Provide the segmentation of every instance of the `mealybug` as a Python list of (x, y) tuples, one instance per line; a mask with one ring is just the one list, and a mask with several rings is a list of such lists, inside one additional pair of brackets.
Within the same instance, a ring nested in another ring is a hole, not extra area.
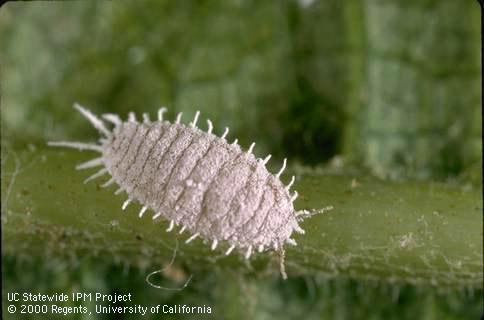
[(163, 120), (164, 108), (159, 109), (157, 121), (150, 121), (148, 114), (143, 114), (143, 122), (138, 122), (134, 113), (130, 113), (126, 122), (114, 114), (103, 114), (102, 119), (114, 125), (110, 131), (105, 122), (80, 105), (74, 104), (75, 108), (104, 136), (99, 140), (100, 144), (89, 144), (78, 142), (49, 142), (49, 146), (58, 146), (99, 152), (101, 156), (79, 165), (75, 169), (84, 169), (101, 166), (101, 170), (86, 179), (85, 183), (106, 174), (111, 178), (101, 186), (106, 187), (115, 183), (120, 187), (115, 193), (127, 192), (127, 199), (122, 206), (123, 211), (133, 200), (139, 202), (142, 207), (139, 213), (140, 218), (149, 210), (154, 211), (153, 220), (162, 217), (169, 221), (168, 233), (180, 225), (179, 234), (187, 230), (190, 234), (186, 244), (198, 237), (210, 241), (212, 251), (222, 242), (228, 255), (235, 249), (241, 250), (247, 260), (254, 251), (278, 250), (281, 258), (281, 274), (286, 278), (283, 261), (285, 244), (297, 245), (291, 237), (293, 232), (305, 233), (298, 224), (304, 214), (295, 212), (293, 204), (297, 196), (297, 192), (291, 195), (289, 190), (295, 180), (294, 175), (286, 187), (279, 178), (286, 165), (286, 158), (279, 172), (272, 174), (265, 168), (270, 156), (258, 160), (252, 153), (254, 142), (246, 152), (235, 141), (228, 143), (226, 139), (229, 130), (227, 127), (221, 137), (214, 135), (212, 122), (207, 120), (208, 129), (206, 133), (197, 127), (198, 111), (190, 124), (186, 125), (180, 122), (183, 113), (179, 113), (174, 124)]

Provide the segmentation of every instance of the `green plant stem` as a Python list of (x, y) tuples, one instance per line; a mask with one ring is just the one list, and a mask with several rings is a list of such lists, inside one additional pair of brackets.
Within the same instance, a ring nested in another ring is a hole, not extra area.
[[(330, 206), (334, 208), (309, 218), (301, 223), (306, 235), (295, 235), (298, 247), (286, 246), (286, 266), (289, 277), (319, 273), (330, 276), (429, 285), (445, 288), (474, 288), (482, 285), (482, 204), (481, 191), (466, 187), (427, 182), (386, 182), (367, 176), (330, 173), (326, 170), (294, 169), (297, 178), (294, 188), (301, 194), (296, 203), (296, 209), (315, 210)], [(85, 258), (105, 259), (144, 268), (164, 265), (170, 260), (177, 238), (179, 243), (176, 260), (191, 272), (213, 268), (229, 269), (260, 276), (276, 273), (278, 269), (277, 254), (257, 254), (248, 263), (237, 253), (225, 258), (223, 248), (213, 251), (199, 239), (188, 245), (183, 242), (188, 236), (165, 232), (168, 223), (153, 221), (148, 211), (142, 219), (138, 218), (139, 205), (132, 205), (125, 211), (120, 210), (126, 195), (114, 195), (115, 186), (103, 190), (100, 186), (108, 176), (87, 184), (81, 182), (93, 172), (74, 170), (75, 165), (93, 157), (89, 152), (42, 150), (4, 152), (2, 160), (2, 200), (3, 254), (26, 258), (31, 257), (59, 258), (76, 263)], [(288, 181), (289, 171), (282, 181)]]

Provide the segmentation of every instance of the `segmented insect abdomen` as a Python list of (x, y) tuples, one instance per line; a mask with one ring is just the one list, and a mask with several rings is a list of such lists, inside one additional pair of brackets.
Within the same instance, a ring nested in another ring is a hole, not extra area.
[(214, 240), (225, 240), (239, 248), (279, 246), (287, 240), (297, 224), (291, 199), (281, 182), (266, 170), (265, 166), (250, 153), (242, 151), (237, 144), (228, 144), (226, 140), (194, 128), (190, 130), (183, 124), (165, 122), (137, 123), (127, 121), (117, 127), (111, 139), (104, 144), (103, 152), (106, 168), (116, 182), (130, 195), (130, 199), (138, 201), (166, 218), (186, 227), (194, 234), (198, 233), (202, 238)]

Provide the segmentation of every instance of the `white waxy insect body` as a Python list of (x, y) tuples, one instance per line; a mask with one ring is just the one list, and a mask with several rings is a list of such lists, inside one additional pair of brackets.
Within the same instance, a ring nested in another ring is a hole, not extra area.
[(104, 165), (103, 169), (89, 179), (93, 179), (107, 172), (111, 177), (128, 196), (122, 207), (123, 211), (131, 201), (138, 201), (142, 206), (139, 217), (148, 209), (157, 214), (153, 218), (162, 217), (171, 222), (168, 231), (181, 224), (181, 233), (186, 229), (191, 235), (187, 243), (198, 237), (211, 241), (214, 250), (220, 241), (226, 241), (228, 255), (235, 247), (249, 259), (255, 247), (259, 251), (282, 248), (285, 243), (296, 245), (290, 237), (293, 232), (301, 232), (293, 205), (295, 197), (288, 192), (294, 180), (286, 188), (279, 178), (286, 165), (285, 159), (281, 169), (275, 176), (264, 167), (271, 156), (258, 160), (252, 153), (254, 143), (246, 153), (237, 145), (237, 140), (230, 144), (226, 141), (227, 127), (221, 137), (212, 134), (213, 124), (208, 120), (208, 133), (196, 128), (199, 112), (188, 126), (180, 122), (181, 112), (174, 123), (162, 120), (165, 109), (160, 109), (157, 121), (151, 121), (147, 114), (143, 115), (143, 122), (139, 123), (133, 113), (129, 114), (128, 121), (120, 122), (119, 117), (111, 114), (102, 117), (114, 124), (113, 130), (108, 130), (103, 121), (84, 108), (74, 105), (105, 137), (100, 146), (66, 142), (54, 142), (49, 145), (100, 151), (103, 157), (81, 164), (78, 169), (90, 168), (99, 165)]

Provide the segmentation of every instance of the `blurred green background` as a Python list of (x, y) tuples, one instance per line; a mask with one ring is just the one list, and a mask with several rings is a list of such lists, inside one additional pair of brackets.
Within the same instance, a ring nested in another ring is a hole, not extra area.
[[(70, 107), (76, 101), (98, 113), (115, 112), (125, 117), (129, 111), (150, 112), (153, 118), (161, 105), (168, 107), (170, 119), (183, 110), (185, 122), (192, 118), (197, 109), (212, 120), (219, 136), (226, 125), (245, 148), (256, 141), (255, 154), (262, 156), (271, 153), (275, 159), (289, 158), (290, 162), (305, 166), (321, 166), (343, 162), (345, 166), (384, 179), (438, 181), (480, 189), (482, 176), (480, 26), (479, 6), (476, 1), (435, 0), (415, 1), (365, 0), (343, 1), (288, 0), (284, 1), (87, 1), (8, 3), (0, 8), (0, 50), (2, 154), (44, 148), (46, 140), (94, 140), (98, 134)], [(60, 292), (72, 290), (133, 291), (137, 300), (146, 304), (153, 303), (211, 305), (218, 313), (211, 318), (236, 319), (388, 319), (474, 319), (482, 313), (482, 290), (438, 290), (434, 288), (363, 281), (321, 275), (294, 277), (284, 282), (276, 277), (259, 279), (218, 272), (197, 275), (198, 280), (181, 293), (151, 289), (144, 281), (145, 270), (94, 259), (71, 264), (63, 260), (27, 259), (10, 254), (3, 256), (3, 292), (28, 289), (43, 292)]]

